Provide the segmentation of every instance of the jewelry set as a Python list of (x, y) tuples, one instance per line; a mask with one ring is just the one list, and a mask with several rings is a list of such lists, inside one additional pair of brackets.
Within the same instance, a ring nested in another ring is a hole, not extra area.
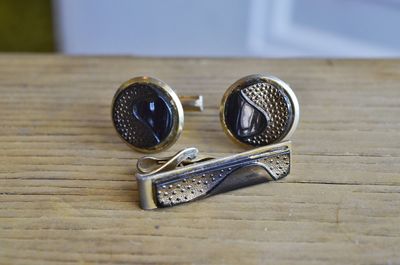
[[(216, 194), (283, 178), (289, 174), (291, 165), (291, 143), (289, 139), (294, 132), (299, 121), (299, 104), (296, 96), (288, 84), (275, 77), (260, 75), (249, 75), (237, 81), (229, 87), (223, 96), (220, 107), (220, 119), (223, 130), (234, 142), (254, 149), (222, 158), (198, 157), (198, 150), (192, 147), (183, 149), (171, 157), (144, 156), (138, 160), (136, 174), (141, 208), (149, 209), (169, 207), (208, 197)], [(121, 139), (138, 152), (150, 153), (165, 150), (176, 142), (183, 130), (184, 118), (184, 111), (203, 111), (203, 96), (178, 96), (170, 86), (157, 79), (143, 76), (134, 78), (122, 84), (115, 94), (112, 104), (112, 120), (115, 128)]]

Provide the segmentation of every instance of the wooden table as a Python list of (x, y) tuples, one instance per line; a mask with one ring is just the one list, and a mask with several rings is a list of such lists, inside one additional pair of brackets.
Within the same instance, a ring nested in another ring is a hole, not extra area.
[[(266, 60), (244, 59), (160, 59), (117, 57), (90, 58), (43, 55), (12, 55), (2, 54), (0, 61), (0, 264), (7, 264), (184, 264), (400, 264), (400, 60)], [(158, 77), (185, 94), (203, 93), (205, 100), (205, 112), (186, 114), (184, 132), (179, 141), (163, 155), (171, 154), (184, 147), (197, 146), (202, 153), (218, 157), (244, 151), (225, 136), (219, 124), (218, 109), (221, 96), (230, 84), (246, 74), (268, 72), (290, 83), (298, 96), (301, 108), (300, 124), (292, 139), (294, 155), (292, 173), (281, 181), (235, 191), (175, 208), (152, 211), (141, 210), (138, 205), (137, 185), (134, 176), (136, 159), (141, 156), (123, 143), (114, 131), (110, 117), (110, 103), (116, 89), (124, 80), (143, 74)]]

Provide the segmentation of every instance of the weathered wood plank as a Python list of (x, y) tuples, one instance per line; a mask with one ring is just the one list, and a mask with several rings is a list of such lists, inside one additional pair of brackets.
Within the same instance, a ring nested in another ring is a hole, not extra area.
[[(400, 264), (399, 246), (400, 242), (400, 60), (281, 60), (231, 59), (162, 59), (109, 57), (90, 58), (43, 55), (14, 55), (2, 54), (0, 61), (0, 264), (7, 264), (111, 264), (149, 263), (154, 264), (191, 263), (198, 264)], [(141, 156), (123, 144), (113, 130), (110, 118), (110, 104), (114, 92), (121, 82), (138, 75), (146, 74), (162, 79), (182, 93), (193, 94), (200, 92), (204, 95), (206, 110), (202, 113), (186, 113), (185, 130), (179, 141), (164, 154), (171, 154), (186, 146), (196, 146), (206, 155), (221, 156), (244, 151), (225, 136), (219, 125), (218, 108), (222, 94), (229, 85), (244, 75), (268, 71), (291, 84), (299, 98), (301, 106), (301, 122), (293, 138), (294, 157), (292, 174), (281, 181), (228, 193), (183, 206), (165, 210), (143, 211), (138, 207), (137, 186), (133, 177), (136, 159)]]

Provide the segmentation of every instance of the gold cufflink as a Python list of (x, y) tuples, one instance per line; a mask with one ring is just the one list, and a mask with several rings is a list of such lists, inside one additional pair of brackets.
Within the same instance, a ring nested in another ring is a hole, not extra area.
[(176, 142), (182, 132), (184, 121), (184, 111), (203, 111), (203, 100), (202, 96), (183, 96), (179, 97), (169, 85), (160, 80), (151, 77), (141, 76), (129, 80), (123, 83), (116, 92), (112, 102), (112, 120), (115, 128), (121, 139), (136, 151), (149, 153), (156, 152), (166, 149)]
[(299, 121), (299, 104), (296, 96), (290, 86), (283, 81), (275, 77), (259, 75), (249, 75), (237, 81), (228, 88), (222, 99), (220, 107), (220, 119), (222, 127), (226, 134), (237, 143), (249, 146), (262, 146), (283, 141), (289, 139), (295, 130)]

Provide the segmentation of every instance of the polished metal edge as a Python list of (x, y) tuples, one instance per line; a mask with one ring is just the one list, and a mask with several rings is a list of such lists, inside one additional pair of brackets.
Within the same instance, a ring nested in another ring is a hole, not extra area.
[(279, 141), (284, 141), (288, 140), (292, 136), (298, 125), (300, 117), (300, 108), (299, 103), (297, 97), (294, 92), (288, 84), (282, 80), (274, 76), (265, 75), (261, 74), (252, 74), (254, 75), (249, 75), (242, 78), (233, 83), (225, 92), (221, 100), (219, 113), (221, 126), (226, 135), (235, 143), (245, 147), (249, 147), (253, 146), (238, 140), (231, 132), (228, 127), (225, 121), (225, 105), (228, 98), (230, 94), (231, 94), (242, 85), (257, 79), (263, 80), (263, 81), (268, 83), (272, 83), (281, 88), (285, 90), (289, 96), (289, 99), (291, 102), (293, 110), (293, 121), (290, 128), (286, 133)]
[[(183, 107), (180, 100), (178, 96), (170, 86), (164, 82), (158, 79), (152, 77), (144, 76), (140, 76), (131, 79), (121, 84), (121, 85), (117, 90), (114, 95), (111, 106), (111, 117), (113, 124), (113, 126), (119, 137), (130, 147), (136, 151), (144, 153), (152, 153), (161, 151), (166, 149), (172, 146), (178, 139), (183, 129), (184, 119), (184, 114)], [(170, 100), (172, 106), (174, 111), (173, 118), (173, 126), (171, 134), (163, 141), (157, 145), (151, 148), (142, 148), (136, 147), (132, 145), (123, 138), (118, 132), (115, 126), (113, 115), (113, 111), (115, 102), (121, 92), (125, 89), (136, 83), (149, 84), (153, 84), (157, 86), (161, 91), (167, 95)]]
[[(291, 141), (255, 148), (249, 151), (227, 157), (214, 159), (177, 168), (169, 171), (163, 172), (145, 174), (137, 173), (136, 175), (138, 186), (141, 208), (146, 209), (152, 209), (172, 206), (192, 201), (203, 197), (207, 197), (213, 195), (211, 191), (217, 188), (219, 183), (211, 189), (202, 191), (199, 188), (195, 189), (195, 193), (187, 193), (187, 199), (181, 199), (172, 203), (160, 201), (160, 197), (164, 195), (162, 191), (163, 187), (167, 188), (173, 182), (175, 186), (180, 185), (175, 183), (183, 183), (185, 179), (191, 181), (195, 178), (188, 178), (193, 175), (210, 177), (210, 175), (217, 171), (232, 172), (248, 166), (259, 166), (265, 168), (265, 177), (269, 177), (272, 180), (277, 180), (288, 175), (290, 171), (291, 161)], [(271, 159), (280, 155), (287, 155), (287, 170), (281, 175), (274, 174), (265, 159)], [(255, 184), (244, 180), (239, 184), (230, 189), (231, 190)], [(226, 175), (221, 174), (221, 181), (225, 179)]]

